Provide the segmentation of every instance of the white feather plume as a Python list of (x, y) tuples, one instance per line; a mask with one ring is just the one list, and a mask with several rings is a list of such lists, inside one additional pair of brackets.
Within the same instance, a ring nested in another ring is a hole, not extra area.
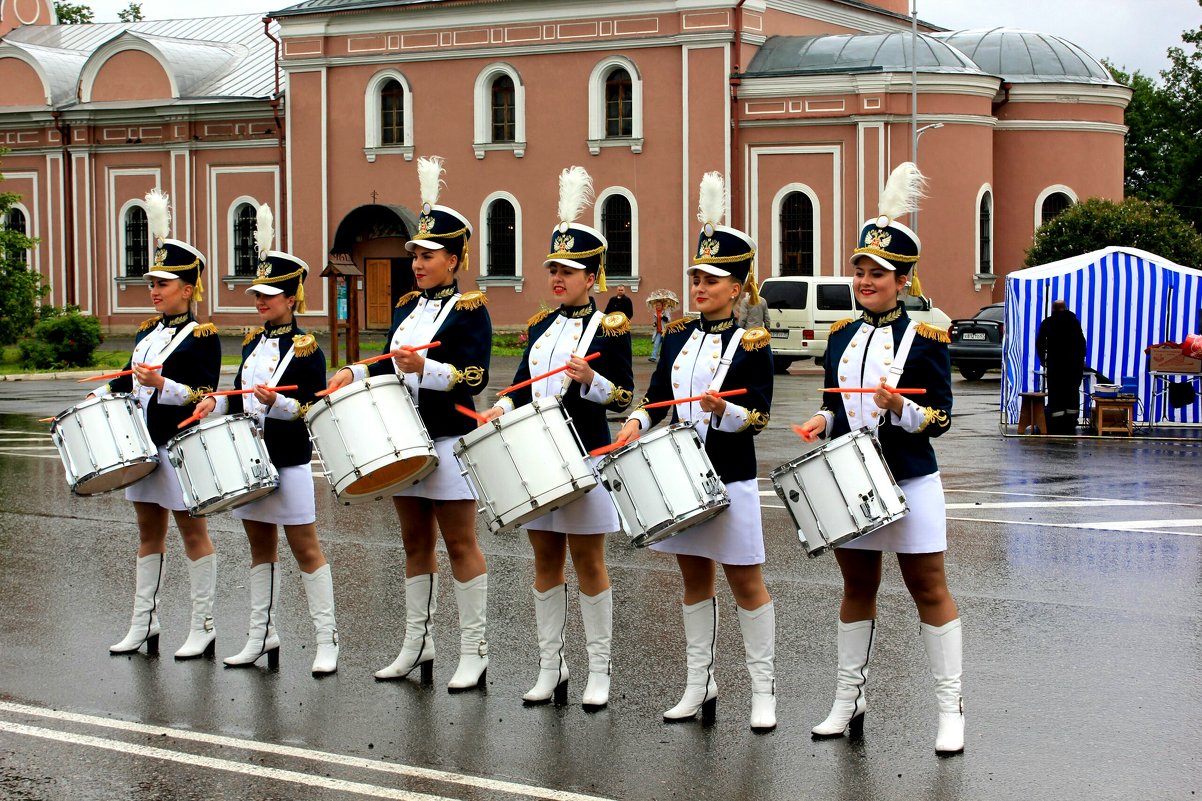
[(258, 207), (256, 219), (256, 227), (254, 236), (256, 247), (259, 253), (265, 255), (273, 249), (275, 235), (273, 214), (268, 204), (264, 203)]
[(925, 196), (926, 179), (913, 162), (903, 162), (893, 170), (880, 197), (879, 214), (893, 220), (901, 216), (919, 210), (918, 201)]
[(725, 181), (721, 173), (716, 171), (706, 172), (702, 177), (699, 190), (699, 205), (698, 220), (703, 223), (720, 224), (724, 216), (727, 202)]
[(593, 184), (590, 174), (581, 166), (572, 166), (563, 170), (559, 177), (559, 192), (558, 213), (560, 222), (574, 222), (580, 214), (592, 201), (594, 196)]
[(430, 158), (421, 157), (417, 158), (417, 169), (419, 181), (420, 195), (422, 203), (428, 203), (432, 206), (437, 204), (443, 182), (442, 177), (445, 171), (443, 167), (444, 159), (438, 155)]
[(153, 241), (159, 241), (168, 238), (170, 231), (170, 209), (169, 198), (156, 187), (145, 195), (146, 211), (148, 226), (148, 231)]

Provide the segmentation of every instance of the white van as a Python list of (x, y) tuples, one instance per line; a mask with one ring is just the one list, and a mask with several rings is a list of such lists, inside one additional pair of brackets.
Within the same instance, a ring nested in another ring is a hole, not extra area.
[[(776, 372), (783, 373), (793, 361), (810, 357), (820, 363), (825, 354), (830, 325), (836, 321), (856, 316), (860, 313), (854, 302), (851, 277), (813, 276), (767, 277), (758, 290), (770, 309), (771, 344)], [(908, 315), (915, 320), (946, 328), (950, 325), (950, 318), (924, 297), (913, 297), (903, 293)]]

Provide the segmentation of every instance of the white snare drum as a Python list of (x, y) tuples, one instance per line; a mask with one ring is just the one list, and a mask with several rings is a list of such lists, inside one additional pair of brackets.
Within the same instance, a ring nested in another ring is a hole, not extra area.
[(570, 417), (557, 398), (536, 400), (468, 433), (455, 443), (454, 451), (491, 531), (514, 527), (566, 505), (594, 488), (598, 482)]
[(279, 485), (279, 473), (271, 462), (260, 429), (250, 414), (237, 414), (208, 419), (172, 438), (167, 445), (168, 456), (177, 473), (184, 501), (190, 514), (196, 518), (226, 511), (256, 500), (276, 490)]
[(875, 436), (866, 429), (858, 429), (828, 442), (821, 447), (775, 469), (770, 474), (772, 483), (796, 524), (800, 541), (809, 556), (816, 557), (826, 550), (854, 540), (904, 516), (909, 512), (904, 493), (893, 479)]
[(676, 423), (666, 428), (657, 430), (626, 445), (607, 456), (599, 465), (603, 481), (617, 505), (634, 547), (644, 547), (671, 537), (690, 527), (711, 519), (726, 509), (730, 502), (726, 488), (718, 476), (694, 427), (688, 423)]
[(86, 496), (117, 490), (133, 484), (157, 469), (159, 464), (158, 450), (152, 441), (139, 407), (130, 394), (119, 393), (89, 399), (65, 411), (56, 417), (51, 428), (52, 439), (59, 451), (72, 492), (77, 495)]
[(419, 482), (438, 467), (438, 459), (435, 448), (408, 390), (397, 375), (381, 375), (347, 385), (315, 403), (305, 415), (305, 422), (334, 492), (342, 503), (348, 505), (382, 498)]

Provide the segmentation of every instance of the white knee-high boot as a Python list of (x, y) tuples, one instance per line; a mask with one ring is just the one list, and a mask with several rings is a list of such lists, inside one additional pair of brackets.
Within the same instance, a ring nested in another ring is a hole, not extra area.
[(936, 694), (939, 712), (939, 724), (935, 747), (936, 753), (940, 755), (951, 755), (964, 751), (964, 720), (961, 690), (962, 655), (962, 637), (961, 620), (957, 618), (937, 628), (920, 622), (921, 633), (931, 670), (936, 680)]
[(311, 618), (315, 627), (316, 652), (311, 671), (312, 675), (317, 676), (336, 673), (339, 651), (338, 632), (336, 626), (332, 576), (328, 562), (311, 573), (302, 573), (302, 579)]
[(455, 594), (458, 610), (461, 637), (459, 663), (448, 685), (448, 692), (455, 693), (484, 686), (488, 664), (488, 645), (485, 638), (487, 618), (488, 577), (486, 573), (466, 582), (455, 581)]
[(175, 654), (175, 659), (182, 660), (214, 655), (216, 636), (214, 626), (213, 612), (217, 575), (216, 553), (195, 560), (189, 560), (188, 566), (191, 592), (192, 608), (189, 634), (185, 642)]
[(582, 700), (582, 707), (587, 711), (595, 711), (607, 706), (610, 688), (611, 664), (610, 658), (612, 633), (612, 589), (608, 588), (594, 596), (579, 593), (579, 600), (589, 658), (589, 674)]
[(564, 648), (567, 602), (567, 583), (553, 587), (545, 592), (533, 590), (539, 646), (539, 675), (535, 686), (523, 696), (524, 705), (538, 705), (547, 703), (553, 699), (557, 705), (565, 704), (567, 699), (568, 668), (564, 659)]
[(438, 575), (434, 573), (415, 576), (406, 579), (405, 601), (406, 611), (406, 624), (403, 646), (396, 659), (388, 666), (374, 673), (376, 679), (387, 680), (404, 678), (420, 666), (420, 681), (427, 684), (432, 682), (435, 651), (432, 633), (432, 621), (437, 609)]
[(664, 720), (670, 722), (693, 719), (700, 710), (703, 724), (712, 723), (715, 717), (718, 688), (714, 676), (716, 637), (719, 614), (715, 597), (690, 605), (682, 605), (686, 643), (687, 683), (685, 691), (677, 705), (664, 713)]
[(776, 704), (774, 678), (775, 615), (773, 601), (751, 611), (736, 607), (745, 648), (747, 667), (751, 677), (752, 691), (752, 705), (750, 728), (756, 731), (770, 731), (776, 727)]
[(866, 701), (864, 691), (867, 668), (875, 632), (875, 619), (870, 619), (848, 623), (839, 622), (837, 638), (838, 664), (836, 696), (828, 717), (812, 729), (813, 739), (819, 739), (842, 736), (846, 733), (852, 736), (862, 735)]
[(246, 667), (252, 665), (263, 655), (267, 655), (269, 668), (278, 669), (280, 641), (274, 624), (280, 584), (278, 563), (271, 562), (251, 567), (248, 583), (250, 594), (250, 616), (247, 642), (240, 652), (223, 660), (226, 667)]
[(158, 595), (165, 571), (165, 554), (159, 553), (136, 558), (136, 581), (133, 611), (129, 630), (123, 639), (109, 648), (110, 653), (117, 654), (131, 653), (139, 649), (145, 642), (148, 655), (157, 654), (160, 634), (160, 626), (158, 616)]

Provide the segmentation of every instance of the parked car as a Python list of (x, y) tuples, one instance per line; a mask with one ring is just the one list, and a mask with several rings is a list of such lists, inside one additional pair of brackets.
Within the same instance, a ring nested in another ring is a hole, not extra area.
[[(851, 277), (823, 276), (768, 277), (760, 286), (760, 293), (771, 311), (770, 333), (775, 372), (784, 373), (793, 361), (810, 357), (820, 362), (824, 356), (831, 323), (858, 315), (860, 311), (854, 300)], [(927, 298), (903, 295), (909, 317), (944, 328), (949, 327), (950, 319)]]
[(1004, 303), (999, 302), (982, 307), (973, 318), (952, 320), (949, 330), (950, 343), (949, 352), (952, 366), (957, 369), (966, 380), (973, 381), (981, 379), (988, 369), (1001, 369), (1005, 310)]

